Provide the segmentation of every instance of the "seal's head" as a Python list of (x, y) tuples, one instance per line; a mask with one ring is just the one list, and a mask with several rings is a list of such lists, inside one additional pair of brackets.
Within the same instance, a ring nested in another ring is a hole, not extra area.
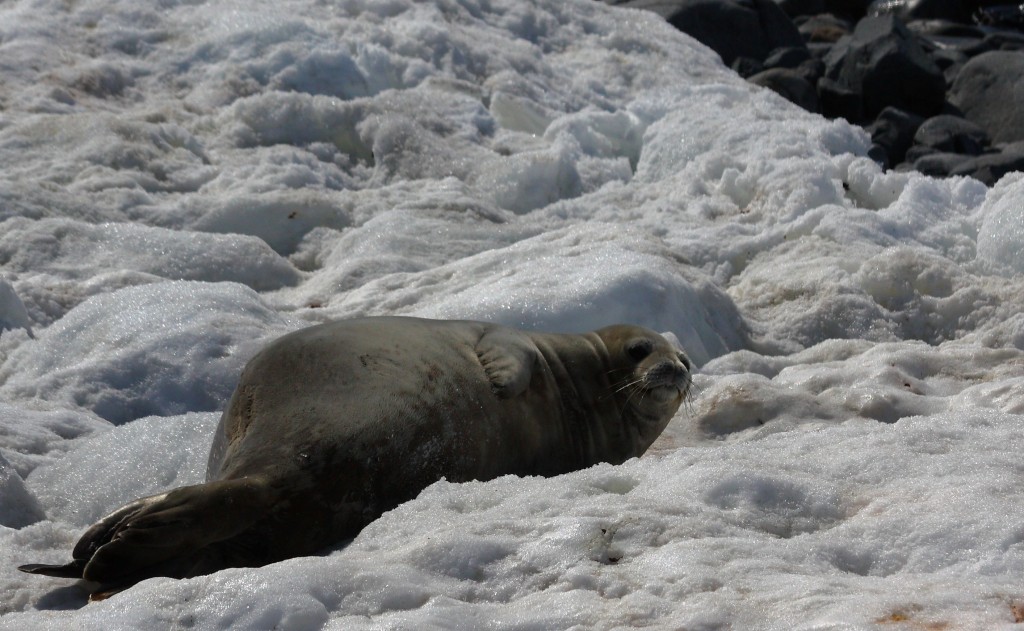
[(621, 410), (621, 416), (634, 440), (635, 455), (641, 455), (660, 434), (688, 395), (691, 383), (692, 363), (686, 355), (661, 335), (646, 328), (629, 325), (614, 325), (594, 332), (600, 337), (608, 352), (610, 382), (613, 395)]

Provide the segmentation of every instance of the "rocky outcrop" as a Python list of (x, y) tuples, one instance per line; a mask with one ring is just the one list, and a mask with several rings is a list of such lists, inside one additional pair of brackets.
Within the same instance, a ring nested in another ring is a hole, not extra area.
[(725, 63), (750, 82), (772, 90), (805, 109), (863, 125), (872, 137), (871, 157), (887, 168), (914, 169), (935, 176), (970, 175), (990, 185), (1010, 171), (1024, 170), (1024, 4), (998, 4), (998, 0), (776, 0), (676, 0), (604, 0), (611, 4), (656, 11), (677, 27), (717, 51)]
[(649, 10), (659, 13), (671, 24), (714, 50), (722, 57), (724, 63), (730, 66), (737, 57), (745, 57), (763, 60), (775, 49), (781, 47), (804, 47), (802, 37), (782, 9), (771, 0), (628, 0), (614, 3), (624, 6)]
[(1006, 143), (1024, 140), (1024, 53), (1017, 51), (1000, 50), (982, 53), (965, 64), (958, 73), (951, 89), (950, 101), (963, 113), (964, 117), (986, 130), (991, 136), (993, 141)]
[(827, 77), (843, 87), (860, 95), (863, 115), (869, 120), (874, 119), (885, 107), (894, 107), (923, 116), (931, 116), (941, 112), (945, 99), (945, 80), (941, 70), (925, 53), (916, 36), (893, 16), (867, 18), (859, 22), (851, 36), (840, 39), (824, 58)]

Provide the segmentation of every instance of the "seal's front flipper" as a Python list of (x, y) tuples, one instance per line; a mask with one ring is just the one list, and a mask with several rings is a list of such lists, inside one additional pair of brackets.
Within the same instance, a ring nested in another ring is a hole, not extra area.
[(207, 547), (241, 533), (269, 512), (275, 500), (275, 495), (264, 481), (253, 478), (241, 478), (179, 488), (164, 494), (143, 498), (118, 509), (89, 528), (74, 548), (72, 562), (63, 566), (36, 564), (22, 566), (22, 571), (71, 578), (80, 578), (101, 583), (126, 586), (153, 576), (186, 577), (221, 569), (216, 557), (220, 552)]
[(501, 327), (497, 327), (487, 331), (476, 345), (475, 352), (490, 382), (492, 389), (499, 398), (507, 399), (517, 396), (525, 391), (529, 385), (539, 353), (532, 340), (521, 332)]

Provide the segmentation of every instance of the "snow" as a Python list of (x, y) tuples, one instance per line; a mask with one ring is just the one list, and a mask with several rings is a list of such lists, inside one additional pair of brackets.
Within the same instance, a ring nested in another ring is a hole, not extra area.
[(1024, 190), (1024, 180), (1019, 173), (1013, 173), (1002, 179), (986, 200), (980, 212), (983, 217), (978, 236), (978, 257), (996, 269), (1006, 269), (1009, 276), (1024, 273), (1024, 215), (1021, 211), (1020, 200), (1020, 191)]
[[(0, 629), (607, 629), (637, 627), (711, 629), (1011, 628), (1024, 617), (1024, 437), (1024, 177), (1010, 173), (990, 190), (975, 180), (883, 171), (867, 158), (868, 136), (842, 121), (825, 121), (737, 78), (708, 50), (651, 15), (586, 0), (399, 0), (168, 2), (12, 0), (0, 8), (0, 372)], [(102, 602), (87, 605), (81, 585), (17, 572), (19, 563), (64, 562), (85, 526), (126, 501), (203, 479), (212, 432), (243, 365), (264, 343), (286, 332), (327, 320), (385, 314), (489, 320), (530, 329), (573, 332), (623, 321), (674, 335), (696, 362), (695, 394), (644, 458), (546, 479), (509, 477), (461, 485), (440, 481), (325, 554), (186, 580), (151, 579)]]

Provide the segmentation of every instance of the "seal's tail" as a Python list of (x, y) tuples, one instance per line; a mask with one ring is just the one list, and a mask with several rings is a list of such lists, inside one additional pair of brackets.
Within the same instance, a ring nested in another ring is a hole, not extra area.
[(178, 488), (165, 494), (142, 498), (120, 508), (90, 527), (79, 540), (72, 553), (73, 561), (64, 565), (29, 564), (18, 567), (23, 572), (66, 578), (81, 578), (107, 585), (128, 585), (153, 576), (189, 577), (212, 572), (225, 566), (224, 551), (213, 545), (236, 536), (268, 514), (275, 500), (274, 494), (265, 482), (256, 478), (247, 477)]

